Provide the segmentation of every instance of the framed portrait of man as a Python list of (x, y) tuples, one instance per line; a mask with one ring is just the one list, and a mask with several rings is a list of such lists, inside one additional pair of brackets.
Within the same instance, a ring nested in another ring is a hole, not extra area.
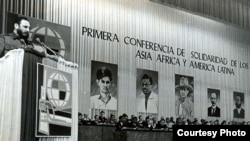
[(220, 104), (220, 90), (208, 88), (207, 90), (208, 104), (207, 112), (207, 116), (212, 117), (220, 117), (221, 113)]
[(136, 99), (137, 112), (139, 115), (146, 116), (150, 115), (156, 117), (158, 114), (158, 76), (158, 72), (154, 71), (141, 69), (137, 69), (137, 72)]
[(117, 115), (117, 107), (118, 103), (117, 96), (117, 69), (118, 69), (117, 65), (103, 62), (93, 61), (91, 63), (91, 85), (90, 104), (90, 108), (92, 112), (91, 113), (92, 117), (95, 115), (99, 115), (100, 112), (104, 111), (106, 115), (104, 116), (108, 116), (111, 114)]
[(244, 93), (238, 92), (233, 92), (234, 104), (235, 105), (233, 111), (233, 117), (235, 118), (244, 119), (245, 117), (244, 101)]
[(175, 77), (175, 98), (176, 96), (175, 105), (175, 112), (177, 117), (185, 118), (189, 119), (193, 119), (194, 117), (194, 86), (193, 81), (194, 83), (194, 78), (190, 76), (176, 74)]

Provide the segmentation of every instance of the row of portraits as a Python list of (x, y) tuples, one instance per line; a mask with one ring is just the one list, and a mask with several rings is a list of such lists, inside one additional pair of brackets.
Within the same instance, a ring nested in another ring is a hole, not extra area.
[[(117, 95), (118, 69), (117, 65), (103, 62), (92, 61), (91, 68), (91, 94), (90, 101), (91, 115), (93, 116), (97, 114), (101, 111), (106, 111), (108, 115), (113, 114), (117, 115)], [(137, 69), (136, 84), (136, 108), (139, 115), (150, 115), (157, 116), (158, 114), (159, 101), (158, 92), (158, 72), (154, 71), (141, 69)], [(176, 117), (183, 117), (191, 119), (194, 117), (194, 78), (190, 76), (175, 74), (175, 111)], [(207, 117), (221, 117), (220, 100), (220, 90), (208, 88), (207, 91), (207, 99), (210, 104), (207, 109)], [(234, 115), (234, 118), (245, 118), (244, 101), (244, 93), (238, 92), (234, 92), (233, 96), (235, 107), (233, 111)]]

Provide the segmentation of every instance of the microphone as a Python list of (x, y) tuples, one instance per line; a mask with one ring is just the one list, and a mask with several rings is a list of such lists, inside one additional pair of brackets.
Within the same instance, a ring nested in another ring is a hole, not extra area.
[(36, 40), (42, 47), (44, 44), (45, 43), (41, 42), (40, 38), (36, 38)]
[(59, 55), (49, 47), (44, 44), (44, 42), (41, 42), (40, 38), (36, 38), (35, 40), (43, 47), (48, 50), (52, 52), (55, 56), (59, 57)]

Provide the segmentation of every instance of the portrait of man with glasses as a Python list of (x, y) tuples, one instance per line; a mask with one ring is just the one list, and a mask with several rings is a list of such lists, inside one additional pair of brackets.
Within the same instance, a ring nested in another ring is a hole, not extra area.
[(158, 94), (152, 90), (156, 89), (155, 88), (155, 87), (152, 76), (149, 75), (151, 74), (144, 73), (140, 79), (139, 85), (138, 86), (138, 90), (140, 87), (140, 93), (137, 97), (137, 103), (138, 105), (137, 112), (146, 113), (158, 113)]

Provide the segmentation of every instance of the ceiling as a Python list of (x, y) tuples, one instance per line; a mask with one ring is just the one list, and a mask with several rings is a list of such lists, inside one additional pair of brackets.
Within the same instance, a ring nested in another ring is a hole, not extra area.
[(246, 30), (250, 30), (250, 1), (248, 0), (149, 0), (153, 2), (154, 2), (179, 9), (196, 14), (209, 18), (235, 26), (242, 28)]

